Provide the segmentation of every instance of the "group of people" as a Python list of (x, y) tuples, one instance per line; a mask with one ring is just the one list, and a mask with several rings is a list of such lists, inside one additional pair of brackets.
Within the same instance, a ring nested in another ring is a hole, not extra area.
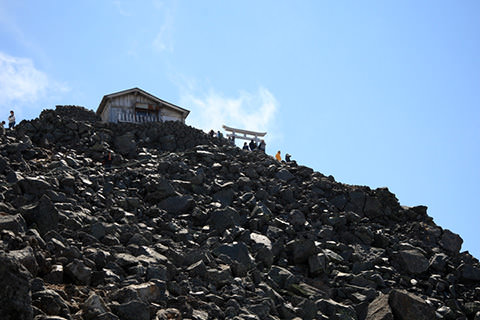
[[(257, 144), (255, 140), (253, 139), (249, 142), (251, 143), (244, 142), (244, 144), (242, 148), (244, 150), (250, 151), (259, 150), (263, 152), (267, 151), (266, 150), (266, 144), (264, 140), (262, 140)], [(215, 132), (214, 130), (210, 130), (209, 134), (211, 138), (212, 137), (223, 138), (223, 134), (219, 131)], [(280, 162), (282, 161), (281, 152), (279, 149), (274, 158)], [(291, 157), (291, 155), (287, 153), (285, 156), (285, 160), (284, 161), (288, 163), (292, 162)], [(229, 136), (228, 138), (229, 142), (235, 145), (235, 140), (234, 136)]]
[[(280, 163), (282, 160), (281, 156), (281, 152), (280, 150), (276, 153), (275, 157), (277, 161), (278, 160)], [(291, 162), (291, 155), (287, 153), (285, 156), (285, 162)]]
[[(10, 130), (14, 128), (16, 123), (15, 115), (13, 110), (10, 111), (10, 115), (8, 118), (8, 123), (9, 121), (8, 127)], [(2, 121), (1, 124), (1, 131), (2, 135), (5, 135), (5, 121)]]
[(259, 150), (265, 152), (266, 148), (266, 144), (264, 140), (261, 140), (259, 144), (257, 146), (257, 143), (252, 139), (248, 145), (247, 142), (245, 142), (242, 149), (245, 150), (251, 150), (249, 151)]

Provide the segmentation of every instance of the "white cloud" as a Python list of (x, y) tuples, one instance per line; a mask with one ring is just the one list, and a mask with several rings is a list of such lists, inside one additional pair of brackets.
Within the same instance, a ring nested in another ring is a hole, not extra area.
[(125, 3), (119, 0), (115, 0), (111, 3), (113, 3), (117, 10), (119, 14), (123, 16), (128, 17), (132, 16), (131, 12), (125, 7)]
[(51, 80), (46, 74), (35, 67), (31, 59), (14, 57), (0, 51), (0, 105), (15, 103), (33, 102), (38, 100), (43, 97), (48, 93), (55, 93), (68, 91), (67, 87)]
[(273, 94), (267, 89), (263, 87), (259, 87), (257, 91), (252, 93), (251, 92), (241, 91), (236, 97), (228, 97), (211, 89), (207, 93), (198, 95), (190, 91), (194, 85), (191, 81), (186, 83), (187, 88), (183, 93), (181, 97), (181, 105), (191, 110), (191, 112), (186, 123), (201, 129), (207, 132), (211, 130), (222, 130), (222, 125), (249, 130), (268, 133), (266, 137), (267, 142), (276, 136), (275, 131), (275, 118), (278, 107), (278, 103)]
[[(166, 8), (165, 10), (163, 22), (160, 26), (158, 31), (155, 36), (152, 43), (154, 49), (160, 52), (168, 51), (169, 52), (173, 52), (174, 47), (173, 44), (173, 34), (174, 18), (172, 13), (170, 9)], [(163, 4), (154, 3), (155, 7), (159, 10), (163, 10)]]

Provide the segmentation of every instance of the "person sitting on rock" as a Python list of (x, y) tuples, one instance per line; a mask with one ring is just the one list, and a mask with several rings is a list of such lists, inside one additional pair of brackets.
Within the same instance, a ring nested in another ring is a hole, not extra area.
[(280, 150), (276, 153), (275, 157), (277, 161), (278, 160), (280, 163), (281, 161), (281, 154)]
[(110, 170), (112, 165), (113, 157), (111, 152), (109, 151), (105, 156), (103, 162), (106, 170)]
[(257, 146), (254, 140), (252, 139), (250, 143), (249, 144), (250, 150), (253, 151), (257, 148)]
[(285, 161), (287, 162), (291, 162), (291, 155), (287, 153), (285, 156)]
[(243, 148), (241, 149), (245, 150), (249, 150), (249, 146), (248, 146), (247, 142), (244, 142)]
[(5, 129), (4, 124), (5, 126), (5, 121), (2, 121), (1, 124), (1, 128), (0, 133), (1, 135), (5, 135)]

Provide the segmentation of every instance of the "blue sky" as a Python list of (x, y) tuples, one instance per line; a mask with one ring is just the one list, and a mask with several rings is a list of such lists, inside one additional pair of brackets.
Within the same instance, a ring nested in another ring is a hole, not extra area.
[(389, 188), (405, 206), (427, 205), (429, 214), (437, 224), (461, 235), (464, 240), (463, 249), (480, 258), (478, 202), (480, 192), (479, 145), (480, 131), (480, 2), (476, 1), (215, 1), (124, 1), (120, 0), (44, 1), (0, 0), (0, 116), (6, 120), (9, 110), (15, 108), (18, 120), (36, 118), (42, 110), (63, 104), (84, 106), (95, 111), (103, 95), (137, 86), (161, 98), (191, 110), (187, 123), (201, 129), (221, 129), (221, 124), (266, 132), (267, 152), (273, 155), (278, 150), (290, 153), (298, 162), (345, 183)]

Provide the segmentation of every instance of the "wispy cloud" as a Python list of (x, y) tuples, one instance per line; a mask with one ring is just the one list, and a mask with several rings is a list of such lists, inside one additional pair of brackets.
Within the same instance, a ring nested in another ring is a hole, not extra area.
[(240, 91), (237, 95), (229, 97), (210, 88), (206, 93), (196, 93), (192, 90), (196, 85), (192, 82), (186, 82), (186, 85), (182, 88), (181, 105), (192, 111), (186, 122), (195, 127), (202, 129), (207, 132), (212, 129), (217, 130), (222, 130), (222, 125), (262, 132), (268, 131), (267, 140), (270, 140), (276, 136), (275, 123), (276, 115), (279, 105), (273, 94), (267, 89), (261, 86), (254, 92)]
[(33, 102), (43, 97), (48, 93), (55, 93), (69, 91), (66, 86), (52, 80), (43, 72), (37, 69), (31, 59), (15, 57), (0, 52), (0, 105), (5, 105), (15, 103)]
[(174, 48), (173, 35), (174, 20), (174, 16), (171, 8), (165, 8), (162, 2), (156, 1), (153, 3), (156, 10), (163, 11), (164, 15), (163, 20), (153, 40), (152, 44), (154, 49), (159, 52), (173, 52)]
[(123, 16), (128, 17), (132, 16), (132, 14), (127, 8), (126, 10), (125, 4), (123, 1), (117, 0), (112, 1), (112, 2), (117, 10), (118, 13)]

